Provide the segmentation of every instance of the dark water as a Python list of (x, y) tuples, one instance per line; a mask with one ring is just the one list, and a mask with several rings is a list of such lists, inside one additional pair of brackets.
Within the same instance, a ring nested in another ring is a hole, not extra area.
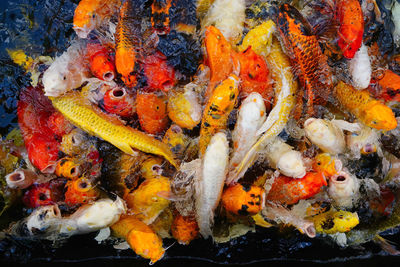
[[(190, 246), (175, 245), (173, 240), (164, 240), (164, 247), (172, 245), (167, 251), (166, 255), (159, 265), (172, 266), (176, 265), (195, 266), (210, 265), (214, 263), (231, 264), (258, 263), (264, 265), (270, 264), (275, 265), (305, 265), (309, 266), (317, 263), (340, 262), (345, 261), (342, 266), (355, 266), (361, 264), (368, 264), (396, 262), (398, 258), (391, 257), (381, 250), (379, 246), (371, 242), (357, 248), (340, 248), (327, 242), (322, 238), (310, 239), (297, 233), (289, 235), (285, 233), (280, 233), (275, 229), (265, 229), (257, 228), (257, 233), (251, 233), (224, 244), (215, 244), (210, 240), (194, 240)], [(0, 0), (0, 134), (4, 135), (17, 126), (16, 111), (16, 106), (19, 90), (29, 84), (29, 75), (24, 73), (23, 69), (15, 65), (7, 55), (6, 49), (23, 49), (29, 56), (49, 55), (53, 56), (66, 49), (69, 43), (75, 36), (72, 27), (73, 12), (78, 0), (30, 0), (10, 1)], [(99, 265), (104, 264), (145, 266), (148, 262), (138, 257), (130, 250), (120, 251), (113, 249), (111, 244), (98, 244), (93, 238), (94, 234), (72, 237), (69, 241), (61, 246), (54, 248), (51, 243), (40, 241), (25, 240), (8, 237), (0, 242), (0, 259), (8, 264), (26, 262), (43, 266), (50, 264), (67, 264), (79, 262), (83, 264), (92, 263)], [(381, 235), (390, 240), (399, 242), (400, 238), (390, 231)]]

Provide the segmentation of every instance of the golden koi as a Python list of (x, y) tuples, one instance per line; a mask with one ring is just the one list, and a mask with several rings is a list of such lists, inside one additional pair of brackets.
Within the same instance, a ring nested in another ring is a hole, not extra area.
[(162, 156), (167, 160), (175, 167), (177, 167), (177, 163), (174, 155), (169, 148), (167, 144), (161, 142), (149, 136), (142, 132), (124, 125), (119, 121), (103, 113), (94, 107), (87, 104), (80, 100), (80, 94), (72, 93), (61, 97), (55, 98), (51, 98), (54, 107), (60, 111), (63, 115), (75, 125), (92, 135), (98, 136), (114, 145), (127, 154), (135, 155), (133, 148), (140, 150), (144, 152)]

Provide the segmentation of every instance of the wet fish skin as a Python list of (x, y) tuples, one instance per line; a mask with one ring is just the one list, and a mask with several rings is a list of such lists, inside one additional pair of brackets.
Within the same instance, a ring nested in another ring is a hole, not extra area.
[(142, 132), (124, 125), (117, 120), (114, 120), (92, 106), (85, 103), (80, 99), (80, 95), (76, 93), (72, 93), (61, 97), (55, 98), (51, 98), (53, 105), (57, 109), (69, 120), (78, 127), (92, 135), (98, 136), (114, 145), (127, 154), (135, 155), (133, 148), (140, 150), (146, 153), (151, 153), (165, 157), (174, 167), (177, 167), (177, 162), (175, 161), (175, 157), (167, 145), (149, 136)]

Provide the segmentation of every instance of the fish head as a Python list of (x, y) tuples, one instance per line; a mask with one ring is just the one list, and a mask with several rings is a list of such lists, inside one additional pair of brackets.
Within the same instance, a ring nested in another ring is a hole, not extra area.
[(324, 174), (325, 175), (329, 177), (337, 173), (335, 161), (328, 153), (319, 153), (314, 159), (313, 165), (313, 169), (318, 172), (323, 172)]
[(153, 178), (158, 177), (162, 174), (163, 168), (163, 159), (156, 157), (151, 157), (147, 159), (142, 163), (140, 170), (141, 175), (146, 179), (150, 179)]
[(54, 173), (56, 166), (58, 157), (59, 147), (60, 146), (56, 139), (54, 139), (54, 136), (50, 137), (43, 134), (35, 134), (27, 143), (27, 148), (28, 156), (33, 165), (39, 169), (43, 173)]
[(339, 211), (333, 214), (333, 220), (336, 230), (339, 232), (347, 232), (349, 231), (357, 225), (359, 224), (359, 218), (356, 212), (352, 213), (353, 212), (343, 211)]
[[(99, 19), (97, 14), (96, 13), (96, 9), (94, 9), (90, 3), (90, 1), (85, 1), (89, 3), (87, 4), (85, 3), (79, 4), (75, 10), (73, 21), (73, 27), (76, 33), (79, 37), (80, 38), (87, 38), (88, 34), (95, 28), (98, 23)], [(97, 1), (92, 1), (95, 2)]]
[(397, 126), (397, 121), (393, 112), (388, 106), (384, 105), (377, 101), (371, 105), (367, 106), (369, 107), (363, 111), (364, 122), (366, 122), (366, 125), (372, 128), (374, 128), (380, 130), (385, 130), (387, 131), (395, 129)]
[(61, 222), (61, 213), (56, 203), (53, 205), (43, 206), (33, 211), (31, 215), (27, 219), (26, 224), (28, 231), (32, 234), (42, 233), (47, 231)]
[(282, 155), (277, 164), (277, 167), (280, 172), (285, 175), (288, 176), (296, 178), (303, 178), (306, 173), (306, 169), (300, 152), (292, 150), (290, 150)]
[(69, 74), (66, 69), (62, 70), (52, 65), (44, 73), (42, 81), (44, 86), (45, 96), (50, 96), (55, 97), (59, 96), (65, 92), (68, 88), (69, 78)]

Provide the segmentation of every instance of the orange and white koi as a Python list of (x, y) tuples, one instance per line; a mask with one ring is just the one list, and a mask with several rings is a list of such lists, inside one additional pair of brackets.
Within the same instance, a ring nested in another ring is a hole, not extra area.
[(274, 80), (275, 81), (274, 88), (276, 100), (274, 106), (263, 125), (258, 130), (256, 134), (258, 136), (262, 135), (258, 140), (251, 148), (236, 169), (233, 176), (228, 179), (233, 180), (237, 180), (244, 175), (247, 170), (253, 163), (258, 152), (262, 150), (268, 142), (278, 135), (284, 128), (289, 118), (291, 112), (295, 105), (296, 95), (298, 85), (291, 70), (291, 67), (289, 59), (284, 53), (278, 41), (275, 38), (272, 42), (271, 50), (266, 58)]

